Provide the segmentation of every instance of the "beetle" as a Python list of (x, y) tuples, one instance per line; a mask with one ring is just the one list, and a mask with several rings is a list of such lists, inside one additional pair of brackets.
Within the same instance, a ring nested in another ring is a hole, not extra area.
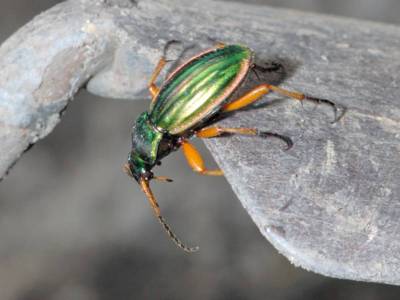
[(166, 55), (168, 47), (177, 41), (169, 41), (164, 48), (164, 52), (153, 73), (148, 84), (148, 88), (152, 98), (149, 111), (141, 113), (132, 129), (132, 148), (128, 158), (128, 162), (124, 167), (126, 173), (137, 181), (148, 200), (157, 218), (175, 244), (186, 252), (196, 252), (199, 247), (188, 247), (177, 238), (161, 214), (159, 206), (149, 184), (152, 179), (169, 182), (173, 181), (166, 177), (155, 176), (151, 170), (165, 157), (181, 147), (190, 167), (196, 172), (205, 175), (218, 176), (224, 173), (220, 170), (210, 170), (206, 168), (200, 154), (188, 140), (193, 137), (204, 138), (212, 138), (227, 134), (235, 134), (255, 136), (264, 138), (273, 137), (283, 140), (289, 149), (293, 144), (290, 138), (273, 132), (261, 131), (255, 128), (226, 128), (218, 126), (212, 126), (217, 116), (244, 108), (258, 100), (271, 91), (300, 101), (307, 100), (319, 103), (327, 103), (335, 109), (335, 123), (337, 119), (337, 105), (329, 100), (312, 97), (298, 92), (291, 91), (266, 83), (260, 84), (236, 100), (231, 101), (230, 97), (244, 81), (250, 70), (258, 68), (263, 68), (254, 63), (254, 52), (248, 47), (243, 45), (218, 43), (213, 47), (190, 58), (168, 75), (161, 87), (156, 86), (156, 81), (167, 62)]

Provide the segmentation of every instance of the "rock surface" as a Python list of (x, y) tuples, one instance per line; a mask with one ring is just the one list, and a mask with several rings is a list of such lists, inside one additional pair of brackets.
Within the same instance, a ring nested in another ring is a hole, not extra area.
[(328, 107), (305, 103), (303, 108), (299, 103), (276, 96), (268, 96), (260, 107), (236, 113), (221, 123), (231, 126), (248, 126), (278, 132), (292, 137), (296, 145), (286, 153), (279, 141), (236, 137), (208, 140), (207, 144), (223, 169), (234, 190), (262, 233), (293, 263), (318, 273), (340, 278), (400, 284), (400, 237), (398, 221), (400, 214), (399, 195), (400, 112), (399, 108), (400, 30), (394, 26), (253, 6), (212, 2), (191, 3), (183, 1), (69, 0), (40, 15), (5, 42), (0, 49), (0, 68), (3, 75), (0, 79), (0, 178), (4, 175), (25, 149), (50, 132), (60, 120), (60, 115), (79, 88), (85, 86), (90, 92), (107, 97), (133, 99), (142, 97), (149, 76), (167, 40), (180, 39), (189, 53), (192, 45), (203, 48), (211, 38), (227, 42), (245, 43), (254, 49), (260, 62), (280, 61), (284, 72), (277, 74), (264, 74), (262, 78), (286, 87), (333, 100), (347, 107), (348, 111), (340, 122), (331, 125), (333, 114)]

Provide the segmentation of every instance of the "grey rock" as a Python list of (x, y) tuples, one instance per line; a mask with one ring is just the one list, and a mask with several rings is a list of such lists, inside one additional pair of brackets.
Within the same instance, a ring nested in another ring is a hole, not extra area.
[[(130, 1), (70, 0), (54, 7), (36, 18), (11, 37), (0, 48), (0, 140), (0, 178), (29, 146), (45, 136), (56, 126), (64, 108), (81, 87), (86, 87), (92, 93), (110, 98), (138, 99), (145, 94), (146, 83), (166, 41), (173, 39), (182, 40), (184, 48), (205, 47), (210, 37), (227, 43), (244, 43), (256, 51), (259, 62), (280, 61), (286, 74), (263, 74), (264, 79), (282, 86), (332, 100), (347, 107), (348, 111), (340, 122), (332, 124), (333, 114), (329, 107), (307, 103), (302, 106), (297, 102), (272, 95), (265, 98), (261, 107), (239, 112), (220, 123), (229, 126), (248, 126), (278, 132), (293, 138), (295, 145), (288, 151), (283, 151), (283, 145), (275, 140), (234, 137), (207, 140), (208, 145), (242, 203), (264, 236), (293, 263), (309, 270), (334, 277), (395, 284), (400, 284), (400, 238), (398, 221), (400, 216), (399, 160), (400, 142), (400, 112), (397, 104), (400, 94), (398, 86), (400, 65), (400, 30), (395, 26), (232, 3), (173, 1)], [(256, 84), (255, 80), (250, 80), (247, 87)]]

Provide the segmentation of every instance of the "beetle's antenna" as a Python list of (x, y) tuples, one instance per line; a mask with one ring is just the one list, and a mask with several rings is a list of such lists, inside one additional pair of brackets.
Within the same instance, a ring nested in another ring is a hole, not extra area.
[(198, 251), (200, 247), (189, 247), (187, 246), (182, 242), (180, 240), (174, 233), (171, 228), (166, 222), (164, 218), (162, 217), (159, 206), (150, 188), (148, 180), (142, 178), (138, 181), (143, 191), (147, 197), (152, 208), (156, 216), (163, 227), (171, 239), (177, 246), (183, 250), (188, 253), (192, 253)]

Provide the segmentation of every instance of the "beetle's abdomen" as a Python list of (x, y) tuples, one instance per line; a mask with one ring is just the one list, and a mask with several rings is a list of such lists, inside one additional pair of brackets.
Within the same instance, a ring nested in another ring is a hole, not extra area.
[(240, 84), (248, 72), (252, 57), (252, 53), (250, 49), (237, 45), (231, 45), (211, 50), (191, 59), (185, 64), (170, 75), (168, 79), (161, 89), (150, 111), (150, 119), (153, 124), (168, 131), (172, 134), (178, 134), (194, 126), (202, 120), (208, 118), (213, 114), (220, 109), (221, 104), (229, 97)]

